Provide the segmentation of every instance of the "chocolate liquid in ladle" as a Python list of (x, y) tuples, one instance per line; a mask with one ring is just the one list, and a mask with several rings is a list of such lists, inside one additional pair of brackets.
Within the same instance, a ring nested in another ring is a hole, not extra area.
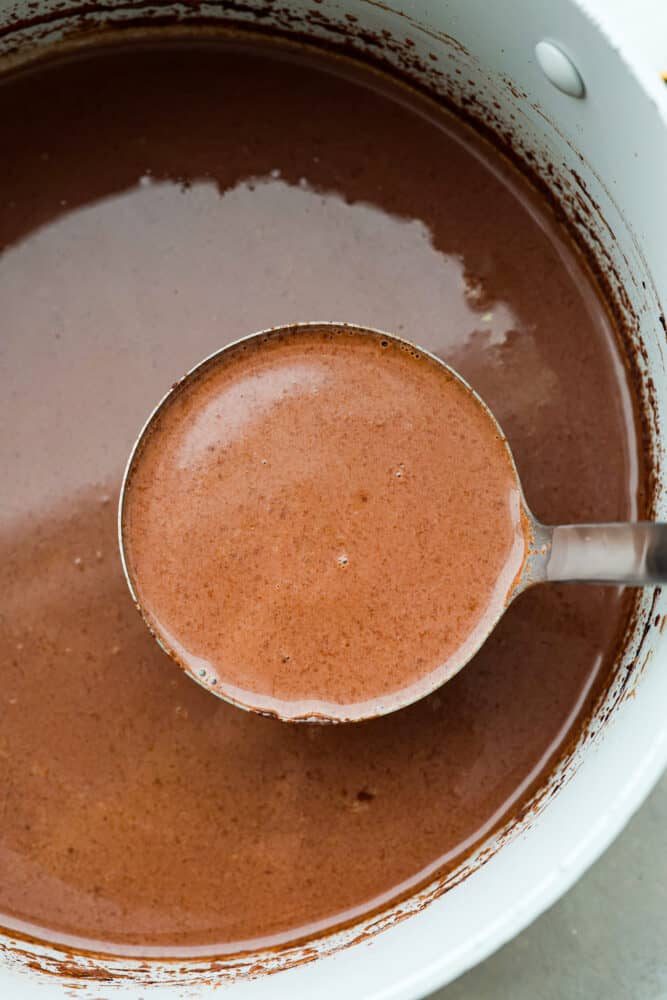
[(196, 687), (158, 650), (128, 598), (115, 544), (115, 500), (126, 457), (148, 408), (194, 360), (253, 330), (304, 319), (342, 319), (394, 331), (439, 353), (479, 389), (509, 435), (530, 507), (546, 522), (627, 519), (635, 513), (636, 447), (627, 387), (611, 327), (572, 251), (500, 158), (449, 117), (362, 71), (345, 80), (340, 63), (275, 58), (270, 47), (220, 44), (98, 51), (7, 79), (0, 87), (4, 155), (0, 160), (0, 299), (2, 310), (0, 425), (0, 581), (2, 625), (0, 656), (0, 925), (24, 921), (57, 933), (141, 947), (204, 946), (228, 951), (258, 939), (278, 941), (336, 922), (463, 858), (475, 841), (517, 807), (576, 728), (578, 714), (605, 684), (628, 608), (614, 590), (551, 588), (521, 596), (476, 659), (433, 698), (384, 719), (349, 727), (297, 728), (237, 711)]
[(245, 338), (202, 363), (158, 407), (132, 455), (121, 499), (120, 542), (133, 597), (162, 645), (196, 680), (233, 702), (287, 720), (361, 721), (407, 706), (446, 682), (473, 656), (508, 605), (531, 543), (512, 455), (491, 413), (465, 384), (434, 357), (386, 334), (331, 324), (306, 324)]

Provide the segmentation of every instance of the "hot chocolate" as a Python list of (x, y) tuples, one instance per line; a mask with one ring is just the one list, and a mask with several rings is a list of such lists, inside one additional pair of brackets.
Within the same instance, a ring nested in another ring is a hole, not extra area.
[(209, 361), (167, 398), (136, 450), (124, 495), (123, 538), (128, 570), (144, 614), (168, 651), (196, 677), (236, 701), (285, 718), (360, 719), (408, 704), (450, 678), (475, 652), (508, 603), (527, 551), (520, 491), (509, 451), (492, 417), (461, 382), (427, 355), (392, 339), (343, 328), (313, 327), (251, 339)]
[(628, 601), (612, 588), (548, 587), (521, 595), (473, 661), (434, 696), (384, 718), (349, 726), (291, 726), (237, 710), (197, 687), (158, 649), (128, 598), (116, 545), (116, 500), (126, 458), (149, 407), (195, 360), (256, 329), (307, 319), (346, 320), (396, 332), (440, 354), (479, 390), (507, 432), (530, 507), (546, 523), (629, 519), (637, 514), (637, 448), (630, 391), (616, 334), (581, 262), (529, 188), (498, 154), (447, 113), (399, 85), (325, 55), (298, 55), (270, 43), (213, 42), (97, 48), (9, 75), (0, 84), (3, 154), (0, 158), (0, 380), (0, 615), (0, 925), (29, 924), (50, 938), (66, 935), (149, 951), (177, 946), (223, 952), (296, 938), (366, 912), (459, 863), (488, 832), (519, 810), (577, 732), (594, 698), (605, 689), (627, 620)]

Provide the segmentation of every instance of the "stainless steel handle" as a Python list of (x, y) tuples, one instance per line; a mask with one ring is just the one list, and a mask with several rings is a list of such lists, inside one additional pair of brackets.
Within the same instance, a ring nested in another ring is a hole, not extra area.
[(541, 579), (545, 581), (582, 581), (641, 586), (667, 583), (667, 523), (638, 522), (582, 525), (569, 525), (546, 528), (542, 527), (543, 557)]

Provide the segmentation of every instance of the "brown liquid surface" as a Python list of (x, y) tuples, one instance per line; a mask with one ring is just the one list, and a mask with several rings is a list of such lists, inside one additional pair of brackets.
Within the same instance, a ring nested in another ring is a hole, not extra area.
[(198, 358), (251, 331), (298, 320), (338, 319), (395, 331), (439, 353), (477, 387), (507, 432), (530, 507), (546, 522), (627, 518), (636, 508), (635, 442), (628, 391), (608, 321), (574, 256), (524, 187), (464, 129), (401, 90), (318, 70), (307, 62), (279, 61), (259, 46), (242, 52), (222, 45), (112, 52), (30, 72), (0, 85), (4, 156), (0, 157), (0, 379), (0, 594), (0, 923), (28, 922), (54, 933), (140, 946), (207, 946), (223, 951), (260, 938), (274, 942), (368, 909), (465, 856), (472, 844), (513, 810), (549, 766), (609, 672), (628, 606), (613, 589), (544, 586), (516, 601), (474, 661), (430, 699), (382, 719), (345, 727), (292, 727), (231, 708), (194, 684), (158, 649), (133, 607), (121, 571), (115, 537), (116, 495), (129, 449), (150, 405)]
[(134, 459), (124, 500), (123, 535), (128, 569), (144, 613), (166, 647), (195, 677), (243, 704), (287, 718), (366, 719), (413, 701), (450, 678), (477, 650), (507, 604), (526, 555), (520, 492), (508, 449), (492, 418), (465, 386), (431, 359), (391, 340), (351, 331), (318, 328), (263, 338), (242, 345), (207, 365), (170, 397), (153, 422)]

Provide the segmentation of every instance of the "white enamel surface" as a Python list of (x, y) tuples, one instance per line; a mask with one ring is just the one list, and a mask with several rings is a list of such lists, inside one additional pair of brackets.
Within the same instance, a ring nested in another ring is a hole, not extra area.
[(540, 67), (549, 81), (559, 90), (566, 95), (576, 98), (584, 97), (585, 86), (580, 74), (570, 57), (554, 43), (548, 40), (542, 40), (535, 46), (535, 54)]
[[(514, 127), (562, 169), (576, 168), (616, 236), (602, 236), (641, 318), (641, 335), (661, 412), (667, 409), (667, 380), (664, 367), (665, 337), (656, 320), (655, 295), (667, 304), (667, 88), (659, 79), (659, 38), (667, 38), (667, 8), (661, 0), (640, 0), (629, 9), (621, 0), (587, 0), (587, 12), (570, 0), (537, 5), (530, 0), (497, 0), (491, 5), (461, 0), (402, 0), (410, 22), (364, 0), (335, 3), (320, 6), (339, 17), (351, 11), (370, 29), (387, 28), (401, 37), (409, 33), (419, 53), (437, 52), (445, 66), (450, 54), (478, 81), (481, 100), (497, 94), (502, 117), (517, 112)], [(65, 982), (22, 967), (9, 950), (0, 959), (0, 998), (27, 1000), (75, 995), (83, 1000), (231, 997), (235, 1000), (311, 1000), (417, 998), (442, 985), (499, 947), (560, 896), (611, 841), (650, 790), (667, 760), (667, 638), (654, 628), (642, 650), (643, 668), (636, 673), (631, 696), (621, 701), (569, 768), (569, 779), (526, 828), (515, 833), (481, 869), (423, 910), (367, 941), (280, 974), (225, 984), (213, 991), (210, 976), (188, 976), (190, 985), (174, 984), (169, 968), (153, 963), (150, 976), (164, 985), (85, 983), (71, 995)], [(536, 43), (548, 37), (570, 52), (587, 86), (583, 100), (569, 99), (547, 81), (534, 56)], [(456, 53), (447, 42), (424, 33), (423, 24), (457, 38), (475, 58)], [(513, 97), (503, 78), (508, 76), (527, 97)], [(650, 614), (667, 613), (667, 602), (663, 594)], [(656, 514), (667, 520), (667, 504), (661, 492)], [(13, 4), (0, 0), (0, 22)], [(108, 962), (106, 968), (127, 968), (128, 962)], [(644, 610), (649, 611), (651, 594), (644, 595)], [(215, 5), (202, 4), (206, 14), (215, 11)]]

